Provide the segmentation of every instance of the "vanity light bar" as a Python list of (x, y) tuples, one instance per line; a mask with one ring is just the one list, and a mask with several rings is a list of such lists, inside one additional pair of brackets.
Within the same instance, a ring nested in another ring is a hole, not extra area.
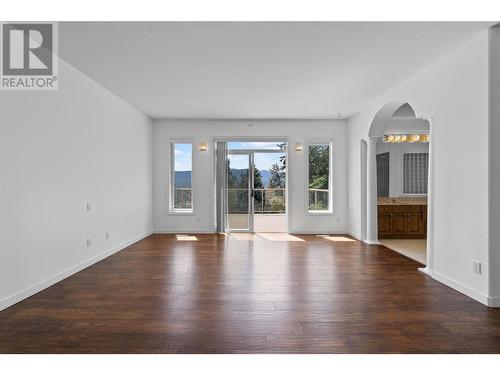
[(389, 135), (384, 135), (383, 140), (383, 142), (390, 143), (396, 143), (407, 142), (411, 143), (416, 142), (429, 142), (429, 135), (427, 134), (388, 134)]

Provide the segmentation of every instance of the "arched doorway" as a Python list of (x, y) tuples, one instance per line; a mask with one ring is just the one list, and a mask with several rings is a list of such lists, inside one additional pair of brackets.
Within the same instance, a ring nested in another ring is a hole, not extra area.
[[(377, 181), (377, 143), (380, 149), (386, 143), (394, 142), (401, 145), (422, 141), (427, 142), (428, 148), (427, 158), (428, 162), (426, 175), (427, 179), (426, 190), (426, 214), (422, 213), (426, 219), (426, 236), (427, 240), (425, 245), (426, 251), (425, 257), (426, 269), (431, 269), (432, 262), (433, 226), (433, 139), (433, 118), (418, 118), (413, 107), (405, 101), (392, 101), (383, 106), (376, 114), (373, 119), (367, 137), (361, 141), (361, 194), (362, 240), (366, 243), (372, 245), (380, 245), (379, 238), (378, 214), (379, 209), (378, 204), (380, 200), (377, 193), (382, 187), (381, 181)], [(412, 194), (404, 194), (400, 192), (401, 200), (410, 198)], [(391, 197), (392, 202), (397, 202), (398, 197)], [(380, 179), (380, 162), (378, 173)]]

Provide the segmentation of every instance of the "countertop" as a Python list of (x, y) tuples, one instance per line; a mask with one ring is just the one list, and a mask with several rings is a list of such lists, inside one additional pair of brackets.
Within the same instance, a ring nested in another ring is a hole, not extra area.
[(379, 205), (427, 205), (427, 199), (426, 195), (421, 197), (379, 197), (377, 203)]

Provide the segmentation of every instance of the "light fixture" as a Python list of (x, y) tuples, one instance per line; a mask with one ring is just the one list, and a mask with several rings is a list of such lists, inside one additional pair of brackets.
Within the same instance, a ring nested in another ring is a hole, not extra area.
[(198, 147), (199, 149), (199, 151), (207, 151), (207, 144), (205, 142), (201, 142), (203, 143), (200, 143)]
[(418, 142), (420, 139), (420, 135), (414, 134), (409, 136), (409, 140), (408, 141), (412, 143), (414, 142)]
[(303, 147), (302, 144), (298, 143), (295, 143), (294, 148), (294, 150), (298, 152), (303, 151)]
[(386, 134), (383, 138), (383, 142), (388, 143), (400, 143), (407, 142), (411, 143), (418, 142), (429, 142), (429, 135), (427, 134)]

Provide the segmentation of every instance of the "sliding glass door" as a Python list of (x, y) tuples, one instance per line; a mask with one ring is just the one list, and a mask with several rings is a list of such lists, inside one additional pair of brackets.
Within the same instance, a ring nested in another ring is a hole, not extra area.
[(253, 231), (252, 209), (253, 207), (252, 201), (253, 171), (252, 153), (243, 153), (241, 154), (227, 154), (227, 161), (226, 177), (227, 181), (226, 187), (227, 229), (230, 231)]
[[(286, 143), (268, 143), (265, 148), (255, 148), (254, 143), (236, 142), (230, 142), (225, 150), (226, 156), (224, 197), (225, 217), (225, 230), (231, 232), (286, 232)], [(252, 148), (244, 149), (249, 144)], [(261, 146), (261, 142), (255, 146)]]

